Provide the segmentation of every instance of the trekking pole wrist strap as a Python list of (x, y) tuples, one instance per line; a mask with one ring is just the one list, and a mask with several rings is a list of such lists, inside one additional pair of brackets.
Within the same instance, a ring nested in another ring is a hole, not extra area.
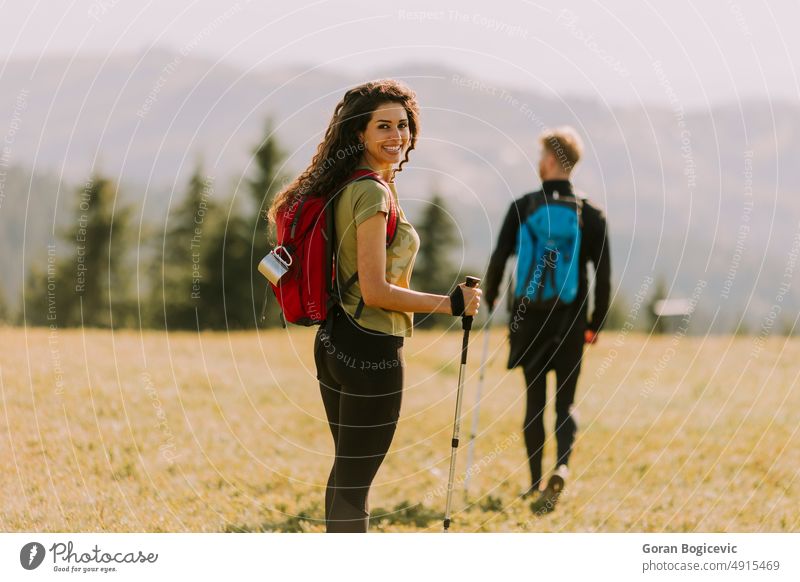
[(465, 308), (464, 297), (463, 292), (460, 286), (456, 286), (450, 295), (451, 307), (451, 314), (454, 316), (463, 316), (465, 312)]

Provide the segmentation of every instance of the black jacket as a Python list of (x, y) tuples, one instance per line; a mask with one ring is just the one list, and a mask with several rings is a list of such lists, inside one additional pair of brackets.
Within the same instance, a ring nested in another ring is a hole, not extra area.
[[(586, 312), (588, 292), (587, 263), (592, 262), (595, 270), (594, 309), (591, 318), (587, 323), (588, 330), (599, 331), (602, 327), (608, 311), (610, 292), (610, 253), (608, 240), (606, 219), (603, 211), (587, 200), (583, 198), (582, 213), (582, 232), (580, 254), (579, 291), (576, 302)], [(521, 222), (527, 215), (529, 195), (525, 195), (512, 203), (506, 215), (500, 232), (495, 250), (492, 254), (483, 285), (485, 300), (490, 307), (494, 307), (507, 260), (511, 255), (516, 253), (518, 243), (517, 238)], [(568, 180), (553, 180), (542, 183), (542, 190), (546, 196), (552, 197), (554, 190), (564, 195), (573, 193), (572, 186)]]

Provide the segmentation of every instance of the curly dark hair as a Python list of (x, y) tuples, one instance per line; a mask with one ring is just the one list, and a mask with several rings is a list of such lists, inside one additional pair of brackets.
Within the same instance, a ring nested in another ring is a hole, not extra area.
[(274, 224), (277, 213), (286, 205), (299, 196), (330, 196), (336, 193), (360, 163), (364, 146), (359, 142), (358, 133), (364, 131), (375, 109), (386, 103), (399, 103), (406, 109), (411, 137), (403, 160), (395, 171), (401, 171), (403, 164), (407, 162), (410, 151), (414, 149), (419, 129), (419, 109), (415, 93), (403, 83), (389, 79), (368, 82), (348, 90), (336, 107), (324, 137), (308, 167), (292, 182), (276, 195), (268, 213), (269, 222)]

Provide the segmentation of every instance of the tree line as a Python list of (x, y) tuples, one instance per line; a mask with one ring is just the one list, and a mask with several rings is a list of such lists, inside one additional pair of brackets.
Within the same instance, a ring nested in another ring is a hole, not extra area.
[[(265, 139), (254, 149), (254, 175), (245, 183), (246, 201), (237, 201), (234, 196), (220, 197), (214, 179), (205, 173), (202, 163), (197, 163), (177, 206), (168, 212), (163, 224), (135, 225), (133, 208), (122, 204), (117, 183), (105, 176), (95, 173), (73, 192), (71, 221), (48, 246), (45, 260), (32, 260), (26, 274), (21, 305), (15, 317), (10, 314), (6, 299), (0, 293), (0, 322), (53, 327), (150, 328), (178, 330), (217, 329), (249, 329), (282, 325), (278, 305), (264, 278), (257, 271), (257, 265), (275, 238), (265, 214), (286, 178), (278, 173), (285, 156), (267, 123)], [(424, 243), (417, 259), (413, 279), (425, 282), (426, 291), (446, 293), (460, 274), (452, 272), (448, 258), (455, 244), (454, 224), (441, 196), (435, 195), (416, 227)], [(435, 317), (419, 322), (424, 327), (445, 322)]]
[[(282, 325), (277, 302), (256, 267), (273, 240), (265, 214), (286, 177), (279, 174), (285, 157), (267, 122), (265, 139), (253, 150), (254, 174), (244, 183), (245, 201), (219, 196), (214, 178), (205, 173), (202, 163), (197, 163), (177, 206), (166, 215), (163, 224), (150, 224), (136, 232), (133, 209), (121, 203), (117, 183), (97, 173), (74, 191), (72, 226), (61, 230), (57, 239), (48, 244), (45, 260), (30, 260), (19, 307), (13, 311), (7, 298), (0, 291), (0, 323), (64, 327), (203, 329), (249, 329)], [(444, 199), (435, 189), (428, 203), (414, 222), (421, 244), (412, 275), (412, 288), (445, 295), (468, 274), (482, 272), (475, 264), (456, 269), (452, 259), (459, 243), (456, 223)], [(653, 305), (668, 294), (662, 277), (657, 279), (635, 328), (646, 333), (668, 333), (676, 326), (654, 315)], [(609, 330), (631, 326), (630, 302), (617, 290), (605, 325)], [(422, 328), (453, 325), (451, 316), (415, 314), (415, 326)], [(735, 334), (753, 333), (741, 320), (736, 326)], [(792, 335), (797, 330), (784, 324), (774, 332)], [(139, 239), (141, 231), (146, 233), (143, 246)], [(496, 308), (502, 320), (502, 305)]]

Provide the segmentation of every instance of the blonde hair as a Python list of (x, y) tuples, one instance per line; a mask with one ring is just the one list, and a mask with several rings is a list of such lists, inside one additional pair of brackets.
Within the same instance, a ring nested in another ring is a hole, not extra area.
[(545, 150), (553, 154), (565, 172), (569, 173), (579, 161), (583, 152), (583, 144), (581, 139), (575, 130), (569, 126), (563, 126), (558, 128), (546, 129), (539, 137), (539, 142)]

